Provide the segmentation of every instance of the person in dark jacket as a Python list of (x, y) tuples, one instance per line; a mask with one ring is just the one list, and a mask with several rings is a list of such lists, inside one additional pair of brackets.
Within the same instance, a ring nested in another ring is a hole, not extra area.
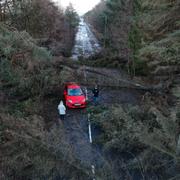
[(96, 85), (92, 91), (93, 95), (93, 100), (96, 105), (98, 103), (99, 95), (99, 89), (97, 85)]

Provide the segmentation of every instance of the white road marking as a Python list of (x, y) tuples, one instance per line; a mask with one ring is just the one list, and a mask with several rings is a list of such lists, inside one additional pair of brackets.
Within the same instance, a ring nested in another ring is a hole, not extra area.
[(88, 92), (86, 87), (85, 89), (86, 101), (88, 100)]
[(89, 140), (91, 144), (92, 142), (92, 136), (91, 125), (90, 118), (90, 114), (88, 114), (88, 118), (89, 126), (88, 124), (89, 130)]
[[(90, 117), (90, 113), (88, 113), (88, 122), (89, 136), (89, 140), (92, 145), (93, 140), (92, 142), (92, 137), (91, 124)], [(91, 169), (93, 176), (93, 180), (97, 180), (95, 178), (95, 166), (93, 165), (91, 165)], [(88, 92), (86, 86), (85, 88), (86, 100), (88, 100)], [(85, 81), (87, 81), (86, 71), (85, 70), (85, 65), (84, 68), (84, 73)]]
[(95, 166), (93, 165), (91, 166), (93, 175), (95, 175)]
[(89, 141), (92, 145), (92, 138), (91, 127), (91, 123), (89, 121)]
[(95, 178), (95, 166), (93, 165), (91, 166), (92, 170), (92, 173), (94, 177), (93, 176), (93, 180), (97, 180)]
[[(89, 140), (92, 145), (92, 136), (91, 125), (90, 118), (90, 114), (88, 114), (88, 120), (89, 126), (88, 124), (89, 128)], [(95, 176), (95, 166), (93, 165), (91, 165), (91, 169), (93, 176), (93, 180), (96, 180), (94, 176)]]

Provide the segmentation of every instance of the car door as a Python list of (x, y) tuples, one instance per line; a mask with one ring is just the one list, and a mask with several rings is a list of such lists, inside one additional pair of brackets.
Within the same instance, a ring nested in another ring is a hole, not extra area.
[(67, 84), (64, 89), (63, 96), (64, 94), (64, 99), (66, 102), (67, 98)]

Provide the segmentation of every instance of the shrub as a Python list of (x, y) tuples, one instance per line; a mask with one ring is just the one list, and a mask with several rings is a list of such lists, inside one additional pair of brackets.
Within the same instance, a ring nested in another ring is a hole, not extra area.
[(35, 41), (28, 33), (24, 31), (20, 32), (16, 31), (12, 31), (8, 30), (5, 26), (1, 25), (0, 28), (0, 54), (1, 58), (3, 56), (10, 60), (12, 60), (13, 56), (14, 56), (19, 53), (24, 55), (24, 57), (27, 53), (30, 57), (29, 56), (30, 60), (50, 60), (51, 58), (51, 56), (49, 52), (44, 48), (42, 48), (37, 46)]
[(6, 84), (5, 85), (5, 86), (9, 84), (15, 84), (17, 83), (19, 78), (18, 79), (17, 73), (15, 76), (15, 72), (14, 72), (12, 67), (10, 63), (7, 59), (1, 59), (0, 62), (0, 81)]
[(179, 159), (176, 153), (177, 147), (176, 139), (177, 137), (178, 125), (177, 120), (178, 116), (174, 116), (174, 110), (169, 117), (165, 117), (160, 111), (153, 107), (149, 107), (148, 109), (140, 109), (137, 107), (130, 106), (126, 108), (122, 108), (121, 106), (112, 106), (107, 110), (103, 112), (94, 110), (95, 114), (92, 117), (97, 125), (98, 125), (103, 132), (100, 143), (103, 143), (104, 149), (107, 150), (115, 149), (120, 152), (127, 151), (131, 151), (135, 152), (139, 150), (142, 151), (142, 148), (147, 146), (152, 148), (171, 157), (172, 158)]
[(52, 58), (49, 52), (45, 48), (39, 47), (36, 45), (35, 41), (27, 32), (23, 31), (24, 32), (12, 31), (8, 30), (5, 26), (0, 26), (0, 58), (1, 56), (0, 63), (1, 63), (0, 72), (1, 88), (6, 88), (11, 87), (5, 92), (10, 94), (8, 95), (23, 96), (31, 96), (43, 93), (42, 91), (45, 85), (45, 79), (47, 74), (49, 70), (53, 71), (50, 64), (46, 65), (48, 60)]

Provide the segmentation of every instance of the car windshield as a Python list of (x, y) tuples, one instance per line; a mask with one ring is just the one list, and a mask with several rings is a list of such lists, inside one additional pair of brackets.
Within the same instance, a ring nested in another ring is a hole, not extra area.
[(68, 95), (71, 96), (78, 96), (83, 95), (82, 90), (80, 88), (77, 88), (73, 89), (68, 89)]

